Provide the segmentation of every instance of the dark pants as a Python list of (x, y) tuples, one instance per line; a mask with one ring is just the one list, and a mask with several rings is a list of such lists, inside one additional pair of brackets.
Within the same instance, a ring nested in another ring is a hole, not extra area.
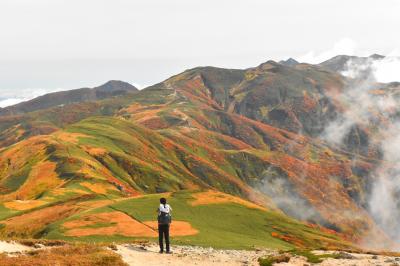
[(159, 241), (160, 251), (162, 251), (164, 250), (163, 243), (163, 237), (165, 237), (166, 247), (166, 251), (169, 252), (170, 250), (169, 233), (169, 224), (159, 224), (158, 227), (159, 237)]

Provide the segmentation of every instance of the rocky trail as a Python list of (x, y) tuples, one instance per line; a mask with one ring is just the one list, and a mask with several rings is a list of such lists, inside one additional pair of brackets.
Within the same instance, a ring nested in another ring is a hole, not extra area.
[(149, 243), (150, 244), (126, 244), (117, 246), (116, 252), (121, 255), (124, 261), (130, 265), (144, 265), (148, 266), (169, 265), (202, 265), (206, 266), (213, 265), (258, 265), (257, 260), (260, 256), (270, 254), (274, 251), (266, 250), (251, 251), (237, 250), (218, 250), (210, 248), (195, 247), (189, 246), (172, 246), (173, 254), (159, 254), (159, 249), (157, 245)]
[[(181, 266), (192, 265), (211, 266), (218, 265), (225, 266), (229, 265), (236, 266), (251, 266), (259, 265), (258, 258), (269, 256), (280, 256), (277, 251), (265, 249), (247, 250), (221, 250), (209, 248), (190, 246), (172, 246), (173, 254), (159, 254), (157, 244), (145, 242), (141, 243), (113, 245), (107, 248), (120, 255), (125, 263), (129, 265), (142, 266), (151, 266), (168, 265)], [(369, 265), (382, 266), (400, 266), (400, 257), (385, 256), (381, 255), (326, 251), (313, 251), (314, 254), (319, 255), (336, 253), (340, 253), (340, 259), (336, 258), (326, 258), (320, 263), (309, 263), (305, 257), (291, 254), (288, 262), (276, 263), (272, 265), (289, 266), (309, 266), (313, 265), (330, 266), (365, 266)], [(27, 246), (14, 241), (0, 241), (0, 252), (12, 257), (21, 256), (27, 256), (28, 253), (37, 250), (45, 250), (52, 247), (49, 247), (38, 244), (31, 246)]]
[[(243, 250), (220, 250), (208, 248), (185, 246), (172, 246), (173, 254), (158, 254), (158, 245), (150, 243), (144, 244), (130, 244), (118, 245), (116, 252), (121, 255), (124, 261), (130, 265), (140, 266), (143, 265), (147, 266), (166, 265), (200, 265), (204, 266), (219, 265), (230, 265), (234, 266), (239, 265), (247, 265), (252, 266), (259, 265), (257, 258), (270, 255), (278, 255), (277, 251), (263, 249), (251, 251)], [(400, 265), (400, 258), (395, 257), (367, 254), (353, 254), (341, 252), (343, 258), (339, 259), (329, 258), (325, 259), (322, 263), (315, 264), (309, 263), (305, 257), (293, 255), (287, 263), (284, 262), (273, 265), (290, 266), (305, 266), (310, 265), (333, 266), (350, 266), (383, 265), (393, 266)], [(321, 251), (314, 251), (315, 254), (326, 254), (333, 252)]]

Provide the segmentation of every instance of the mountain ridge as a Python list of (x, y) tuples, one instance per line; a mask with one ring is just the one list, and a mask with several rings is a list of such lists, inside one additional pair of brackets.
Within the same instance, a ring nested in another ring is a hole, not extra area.
[(132, 85), (126, 82), (113, 80), (110, 80), (104, 84), (93, 88), (83, 88), (71, 90), (61, 91), (46, 94), (27, 101), (22, 102), (8, 107), (0, 108), (0, 116), (12, 115), (16, 115), (53, 107), (60, 105), (76, 103), (88, 101), (95, 101), (119, 95), (129, 92), (135, 92), (139, 90)]
[[(1, 208), (0, 217), (4, 217), (0, 231), (2, 235), (24, 235), (12, 224), (24, 224), (23, 218), (41, 214), (51, 220), (30, 233), (38, 236), (67, 237), (61, 224), (79, 217), (82, 210), (63, 203), (56, 204), (61, 200), (89, 204), (90, 200), (121, 199), (156, 193), (175, 193), (189, 191), (188, 199), (196, 192), (212, 189), (263, 205), (274, 211), (321, 228), (345, 240), (359, 245), (366, 238), (374, 238), (376, 245), (391, 244), (390, 239), (375, 222), (368, 210), (368, 193), (374, 177), (370, 175), (382, 160), (375, 144), (368, 141), (374, 132), (360, 125), (347, 135), (347, 144), (332, 146), (320, 137), (325, 127), (345, 110), (347, 103), (333, 93), (344, 91), (350, 80), (336, 73), (308, 64), (286, 66), (269, 60), (257, 67), (242, 70), (202, 67), (187, 70), (164, 81), (137, 92), (92, 102), (75, 103), (15, 116), (0, 117), (0, 168)], [(295, 232), (287, 228), (273, 234), (294, 246), (299, 245), (298, 238), (290, 238)], [(53, 218), (45, 215), (47, 208), (54, 208), (50, 205), (55, 203), (54, 209), (68, 209), (72, 215)], [(25, 217), (18, 211), (20, 200), (43, 209), (27, 208)], [(38, 173), (44, 173), (46, 178), (41, 180)], [(378, 117), (375, 123), (381, 123)]]

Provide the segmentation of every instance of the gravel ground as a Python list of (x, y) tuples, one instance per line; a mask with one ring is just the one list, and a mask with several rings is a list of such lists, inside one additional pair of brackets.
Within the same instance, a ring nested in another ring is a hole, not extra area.
[[(210, 248), (206, 248), (189, 246), (171, 246), (172, 254), (158, 254), (159, 249), (157, 245), (152, 243), (144, 244), (130, 244), (118, 245), (116, 252), (122, 256), (124, 261), (130, 265), (140, 266), (173, 265), (179, 266), (188, 265), (200, 265), (204, 266), (217, 265), (259, 265), (257, 259), (262, 256), (269, 255), (276, 255), (277, 251), (262, 249), (253, 251), (239, 250), (218, 250)], [(400, 266), (400, 258), (367, 254), (352, 254), (341, 252), (346, 259), (336, 259), (330, 258), (326, 259), (321, 263), (316, 265), (327, 266), (365, 266), (369, 265), (394, 266)], [(275, 265), (286, 266), (302, 266), (313, 265), (308, 263), (304, 257), (296, 256), (292, 256), (288, 263), (281, 263)], [(318, 254), (330, 253), (325, 251), (313, 251)]]

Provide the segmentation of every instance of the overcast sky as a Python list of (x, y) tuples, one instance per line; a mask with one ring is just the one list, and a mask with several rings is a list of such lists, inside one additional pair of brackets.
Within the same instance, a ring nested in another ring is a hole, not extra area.
[(142, 87), (153, 84), (191, 67), (205, 65), (235, 68), (245, 68), (255, 66), (270, 59), (278, 60), (293, 57), (302, 61), (315, 62), (323, 60), (340, 53), (363, 55), (374, 53), (389, 54), (399, 54), (400, 0), (274, 0), (91, 0), (0, 0), (0, 101), (32, 97), (48, 91), (98, 85), (110, 79), (124, 80)]

